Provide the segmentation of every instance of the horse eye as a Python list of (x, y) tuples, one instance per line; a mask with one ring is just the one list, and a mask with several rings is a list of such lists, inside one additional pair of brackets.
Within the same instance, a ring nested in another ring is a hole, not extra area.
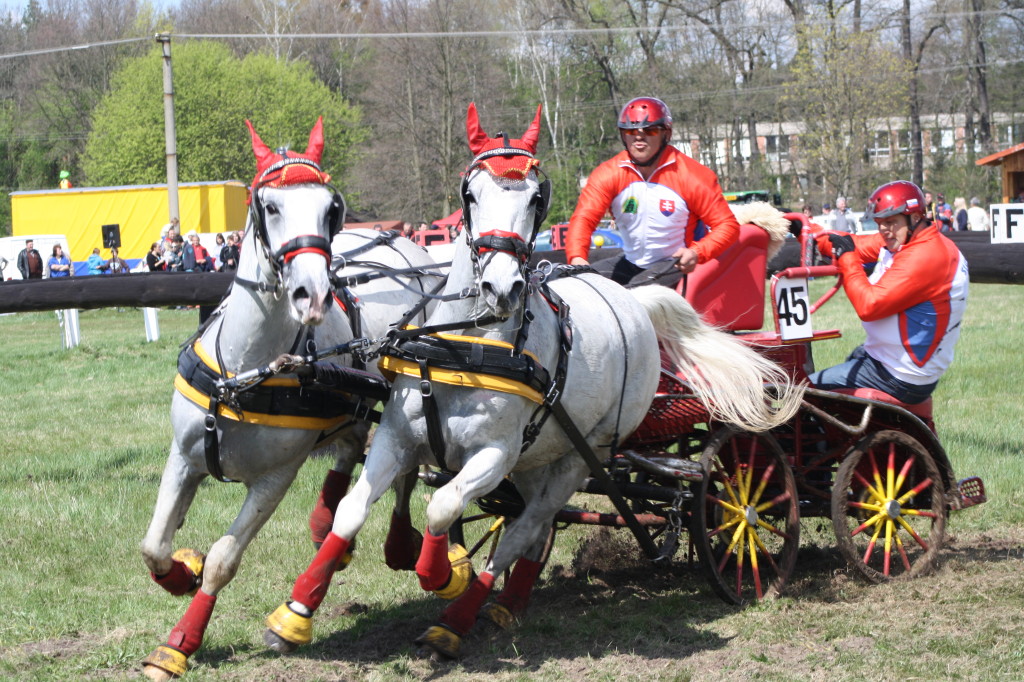
[(279, 210), (277, 206), (273, 204), (269, 204), (265, 206), (265, 212), (271, 215), (275, 215), (279, 214)]

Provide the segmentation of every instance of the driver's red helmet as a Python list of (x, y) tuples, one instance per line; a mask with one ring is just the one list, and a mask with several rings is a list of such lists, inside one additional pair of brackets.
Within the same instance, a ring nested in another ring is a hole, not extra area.
[(867, 203), (868, 212), (871, 219), (882, 219), (901, 214), (908, 215), (919, 214), (924, 215), (927, 209), (923, 191), (915, 184), (908, 181), (895, 181), (881, 185), (870, 196)]
[(620, 112), (618, 120), (618, 129), (631, 130), (660, 126), (671, 129), (672, 125), (672, 118), (669, 108), (662, 100), (651, 97), (637, 97), (626, 103)]

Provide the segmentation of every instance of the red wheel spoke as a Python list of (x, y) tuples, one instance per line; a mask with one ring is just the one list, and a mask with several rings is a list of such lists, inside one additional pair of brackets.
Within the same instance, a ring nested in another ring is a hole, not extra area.
[(895, 537), (897, 548), (902, 559), (903, 564), (905, 571), (911, 571), (911, 565), (905, 548), (901, 540), (897, 534), (896, 539)]
[(755, 592), (758, 599), (763, 599), (763, 592), (758, 561), (757, 560), (757, 545), (761, 545), (752, 528), (748, 530), (749, 536), (748, 543), (752, 575), (754, 579), (755, 587)]
[(760, 513), (766, 510), (779, 505), (784, 502), (789, 501), (791, 497), (789, 492), (784, 491), (771, 500), (761, 504), (755, 508), (758, 513)]
[(893, 493), (893, 497), (902, 488), (910, 469), (913, 465), (915, 461), (915, 457), (909, 456), (905, 462), (897, 478)]
[(932, 482), (932, 478), (927, 478), (902, 496), (896, 501), (902, 505), (906, 503), (910, 498), (921, 492), (931, 486)]
[(777, 574), (780, 572), (771, 553), (756, 534), (751, 535), (762, 553), (765, 559), (770, 565), (773, 571)]
[(884, 497), (881, 491), (877, 489), (861, 474), (857, 471), (853, 471), (854, 478), (859, 481), (870, 495), (877, 499), (883, 499)]
[(771, 462), (762, 473), (760, 481), (756, 491), (750, 498), (749, 503), (753, 505), (756, 505), (768, 484), (775, 469), (775, 463)]
[[(861, 524), (851, 532), (851, 536), (855, 536), (870, 526), (875, 526), (879, 520), (885, 518), (885, 512), (879, 512)], [(876, 538), (881, 527), (879, 524), (875, 534)]]
[(927, 542), (922, 538), (920, 536), (903, 518), (898, 519), (900, 523), (907, 532), (917, 542), (920, 547), (926, 551), (929, 549)]
[(792, 536), (776, 527), (764, 521), (759, 519), (757, 525), (762, 528), (763, 528), (774, 535), (786, 540), (790, 539)]

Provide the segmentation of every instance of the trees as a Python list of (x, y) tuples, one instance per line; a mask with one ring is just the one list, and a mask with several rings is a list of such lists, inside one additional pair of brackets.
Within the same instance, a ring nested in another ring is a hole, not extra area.
[[(352, 163), (354, 147), (366, 136), (359, 128), (359, 111), (314, 78), (311, 68), (300, 60), (284, 63), (269, 55), (251, 54), (239, 60), (221, 43), (190, 41), (175, 45), (172, 54), (174, 72), (179, 178), (182, 182), (233, 179), (248, 181), (252, 176), (253, 160), (243, 119), (250, 118), (270, 147), (286, 144), (304, 150), (311, 125), (323, 114), (325, 134), (324, 169), (340, 181)], [(166, 182), (164, 143), (161, 51), (155, 47), (148, 55), (128, 61), (114, 77), (111, 90), (96, 109), (83, 161), (87, 181), (94, 185), (148, 184)]]
[[(894, 117), (899, 119), (907, 109), (911, 68), (899, 55), (882, 43), (878, 35), (870, 32), (852, 32), (834, 23), (823, 28), (807, 27), (803, 36), (803, 50), (797, 54), (792, 66), (792, 79), (787, 85), (784, 98), (792, 120), (802, 121), (803, 131), (799, 139), (799, 155), (811, 172), (811, 177), (822, 179), (825, 196), (866, 196), (875, 179), (865, 157), (869, 147), (877, 146), (868, 123), (870, 119)], [(884, 141), (887, 157), (891, 143)]]

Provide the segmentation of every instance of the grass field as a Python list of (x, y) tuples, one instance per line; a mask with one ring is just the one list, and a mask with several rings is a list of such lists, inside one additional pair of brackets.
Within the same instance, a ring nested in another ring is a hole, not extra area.
[[(329, 462), (315, 459), (306, 465), (281, 507), (248, 551), (235, 581), (222, 593), (202, 650), (193, 657), (189, 680), (489, 679), (643, 679), (1019, 679), (1024, 668), (1023, 508), (1021, 455), (1024, 450), (1024, 376), (1019, 347), (1024, 340), (1024, 287), (974, 284), (955, 363), (935, 394), (935, 411), (941, 439), (959, 476), (981, 475), (991, 501), (951, 517), (944, 567), (935, 575), (914, 582), (867, 587), (854, 578), (827, 544), (802, 549), (797, 579), (789, 596), (740, 611), (721, 604), (685, 562), (658, 573), (640, 559), (630, 537), (575, 528), (561, 533), (526, 622), (511, 633), (470, 638), (467, 657), (452, 665), (417, 659), (411, 642), (441, 610), (440, 602), (421, 593), (413, 576), (386, 570), (379, 554), (390, 504), (387, 498), (374, 508), (354, 564), (338, 577), (315, 622), (314, 643), (286, 659), (266, 651), (261, 642), (264, 618), (288, 596), (293, 580), (313, 556), (305, 521)], [(0, 577), (0, 678), (22, 680), (137, 679), (139, 661), (166, 637), (187, 604), (166, 594), (149, 579), (137, 548), (149, 519), (171, 435), (168, 415), (178, 344), (196, 328), (196, 311), (160, 311), (161, 341), (146, 344), (141, 310), (82, 311), (82, 346), (63, 352), (54, 313), (0, 316)], [(228, 527), (244, 495), (241, 486), (205, 482), (175, 544), (205, 550)], [(818, 367), (838, 362), (863, 334), (842, 294), (816, 317), (816, 326), (842, 328), (845, 338), (821, 343), (814, 349)], [(426, 489), (414, 496), (414, 519), (421, 519)], [(806, 535), (814, 537), (818, 520), (809, 520)]]

